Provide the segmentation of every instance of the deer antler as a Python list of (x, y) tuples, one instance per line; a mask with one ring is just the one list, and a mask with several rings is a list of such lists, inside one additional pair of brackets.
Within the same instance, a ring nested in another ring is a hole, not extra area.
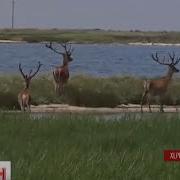
[(48, 43), (50, 44), (45, 44), (45, 48), (46, 47), (50, 49), (56, 53), (59, 54), (63, 55), (64, 54), (53, 47), (52, 42)]
[[(64, 49), (67, 54), (71, 55), (74, 50), (74, 47), (73, 49), (70, 43), (60, 43), (60, 46)], [(54, 49), (53, 44), (51, 41), (49, 44), (45, 44), (45, 46), (55, 52), (55, 53), (63, 55), (64, 53), (60, 51), (58, 51), (55, 47)]]
[(39, 63), (41, 62), (39, 60), (37, 69), (31, 76), (32, 70), (33, 69), (30, 70), (29, 77), (31, 79), (37, 74), (40, 69), (40, 67), (44, 64)]
[(29, 76), (30, 76), (33, 70), (31, 69), (29, 72)]
[(71, 44), (70, 43), (70, 47), (68, 51), (68, 52), (72, 54), (74, 50), (74, 47), (73, 49)]
[(169, 56), (172, 62), (173, 63), (174, 63), (175, 55), (174, 50), (172, 54), (168, 53)]
[[(66, 53), (71, 54), (72, 54), (72, 53), (74, 50), (75, 49), (71, 47), (73, 46), (69, 43), (67, 43), (61, 44), (63, 43), (59, 44), (65, 49)], [(69, 46), (69, 47), (68, 48), (68, 46)]]
[(173, 64), (176, 65), (180, 62), (180, 57), (178, 58), (177, 58), (175, 63)]
[(25, 79), (25, 74), (23, 72), (21, 65), (21, 63), (19, 63), (19, 70), (24, 79)]
[(159, 58), (157, 51), (155, 55), (153, 53), (151, 56), (154, 61), (162, 65), (171, 65), (169, 63), (165, 63), (165, 57), (164, 55), (163, 62), (161, 62), (160, 57)]
[(159, 58), (157, 51), (155, 55), (153, 54), (151, 55), (153, 60), (159, 63), (159, 64), (166, 65), (173, 65), (173, 66), (177, 65), (180, 61), (180, 57), (175, 58), (175, 53), (174, 50), (172, 54), (168, 53), (169, 57), (171, 61), (172, 62), (166, 63), (165, 64), (165, 59), (166, 59), (164, 55), (163, 61), (160, 61), (160, 56)]
[[(173, 54), (172, 55), (169, 53), (168, 54), (171, 60), (171, 63), (172, 65), (177, 65), (180, 62), (180, 57), (178, 58), (177, 56), (176, 60), (175, 60), (175, 52), (173, 51)], [(175, 61), (175, 62), (174, 62)]]

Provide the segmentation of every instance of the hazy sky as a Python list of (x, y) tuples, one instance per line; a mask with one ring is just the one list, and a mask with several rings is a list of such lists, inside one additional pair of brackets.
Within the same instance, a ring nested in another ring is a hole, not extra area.
[[(128, 30), (133, 30), (137, 29), (142, 30), (180, 30), (180, 0), (15, 0), (15, 27), (20, 28), (101, 28), (105, 29)], [(11, 5), (12, 0), (0, 0), (0, 28), (4, 28), (11, 27)]]

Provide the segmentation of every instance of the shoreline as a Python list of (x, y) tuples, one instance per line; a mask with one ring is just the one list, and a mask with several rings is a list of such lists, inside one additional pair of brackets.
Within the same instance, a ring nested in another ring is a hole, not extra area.
[[(149, 42), (151, 43), (138, 42), (122, 43), (118, 42), (106, 43), (100, 43), (102, 42), (96, 43), (92, 43), (86, 42), (82, 43), (74, 42), (74, 41), (71, 43), (76, 44), (118, 44), (123, 45), (138, 46), (180, 46), (180, 43), (157, 43)], [(33, 43), (31, 42), (26, 41), (14, 40), (0, 40), (0, 43)], [(36, 42), (39, 43), (48, 43), (45, 41), (41, 41), (43, 42)]]
[[(74, 106), (66, 104), (51, 104), (47, 105), (45, 104), (41, 104), (36, 106), (35, 105), (31, 105), (31, 112), (34, 113), (61, 113), (84, 114), (110, 114), (129, 113), (140, 113), (141, 111), (140, 105), (138, 104), (130, 104), (126, 105), (122, 104), (117, 106), (117, 107), (112, 108), (108, 107), (88, 107)], [(164, 109), (165, 113), (175, 113), (180, 112), (180, 107), (178, 104), (177, 106), (173, 105), (164, 105)], [(153, 114), (154, 112), (158, 113), (159, 111), (159, 105), (151, 105), (152, 110)], [(143, 112), (149, 112), (149, 107), (148, 109), (147, 105), (143, 105)]]
[(128, 45), (142, 46), (180, 46), (180, 43), (148, 43), (136, 42), (134, 43), (128, 43)]
[(27, 41), (23, 41), (9, 40), (0, 40), (0, 43), (29, 43)]

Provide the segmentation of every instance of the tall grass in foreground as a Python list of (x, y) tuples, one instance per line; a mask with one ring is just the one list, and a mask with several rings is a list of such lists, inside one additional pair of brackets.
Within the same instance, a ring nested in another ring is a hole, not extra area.
[[(65, 91), (62, 97), (58, 97), (54, 91), (53, 78), (48, 76), (40, 76), (36, 79), (33, 79), (31, 86), (32, 98), (32, 104), (36, 105), (39, 104), (62, 103), (67, 103), (71, 105), (81, 106), (102, 107), (114, 107), (120, 104), (129, 104), (127, 103), (139, 104), (140, 103), (143, 91), (143, 80), (138, 78), (130, 77), (111, 77), (105, 78), (86, 76), (82, 75), (78, 75), (71, 78), (68, 83), (65, 87)], [(20, 76), (0, 76), (0, 108), (16, 109), (18, 108), (17, 99), (17, 95), (23, 88), (23, 81)], [(168, 91), (164, 99), (164, 104), (173, 105), (180, 104), (180, 79), (175, 79), (169, 87)], [(158, 103), (157, 99), (152, 99), (152, 103)]]
[(167, 180), (175, 180), (180, 178), (180, 163), (168, 163), (163, 161), (163, 150), (168, 149), (180, 148), (180, 117), (176, 114), (144, 114), (142, 117), (138, 114), (122, 114), (118, 119), (107, 120), (91, 116), (76, 116), (68, 115), (39, 118), (35, 115), (15, 114), (10, 114), (0, 113), (0, 160), (10, 160), (12, 163), (12, 176), (13, 180), (50, 180), (68, 179), (89, 180), (116, 180), (114, 179), (130, 180), (134, 179), (141, 180), (150, 179)]

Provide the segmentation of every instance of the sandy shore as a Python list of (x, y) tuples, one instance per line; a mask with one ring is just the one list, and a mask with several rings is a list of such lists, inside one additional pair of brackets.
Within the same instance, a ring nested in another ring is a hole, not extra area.
[(7, 40), (0, 40), (0, 43), (22, 43), (26, 41), (19, 41)]
[[(72, 106), (64, 104), (48, 104), (50, 105), (45, 105), (31, 106), (31, 110), (32, 112), (49, 113), (70, 113), (95, 114), (116, 114), (126, 112), (141, 112), (140, 105), (131, 104), (127, 105), (119, 105), (119, 106), (114, 108), (100, 107), (96, 108), (90, 107), (84, 107)], [(180, 106), (164, 106), (164, 111), (167, 112), (180, 112)], [(159, 112), (159, 106), (157, 105), (152, 105), (152, 111), (155, 112)], [(147, 106), (143, 106), (143, 111), (145, 112), (149, 112), (149, 110)]]
[(174, 43), (176, 44), (168, 43), (146, 43), (137, 42), (133, 43), (127, 43), (130, 45), (145, 46), (180, 46), (180, 43)]
[[(150, 43), (152, 42), (148, 43), (136, 42), (131, 42), (133, 43), (128, 43), (128, 45), (141, 46), (180, 46), (180, 43), (174, 43), (176, 44), (168, 43)], [(17, 41), (13, 40), (15, 41), (11, 40), (0, 40), (0, 43), (29, 43), (25, 41), (19, 41), (15, 40)], [(72, 42), (75, 43), (76, 45), (76, 42)], [(117, 43), (120, 44), (122, 43)]]

